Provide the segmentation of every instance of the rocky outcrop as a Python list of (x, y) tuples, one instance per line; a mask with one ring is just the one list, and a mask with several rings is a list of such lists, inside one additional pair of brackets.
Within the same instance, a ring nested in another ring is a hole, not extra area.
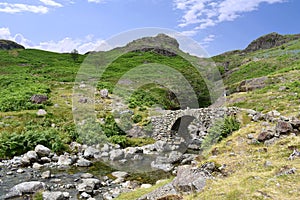
[(19, 44), (18, 44), (15, 42), (7, 40), (0, 40), (0, 50), (5, 50), (20, 49), (25, 49), (25, 47)]
[(237, 92), (243, 92), (252, 91), (257, 89), (264, 88), (266, 85), (266, 83), (268, 79), (267, 77), (258, 77), (260, 78), (255, 78), (242, 81), (239, 85), (237, 89)]
[(132, 41), (126, 45), (126, 48), (134, 52), (150, 52), (148, 51), (154, 52), (161, 55), (170, 57), (175, 56), (178, 54), (176, 52), (179, 48), (179, 44), (176, 39), (173, 38), (165, 34), (158, 34), (157, 36), (153, 37), (146, 37)]
[(30, 99), (31, 102), (35, 104), (41, 104), (47, 101), (48, 99), (49, 98), (45, 95), (33, 95)]
[(1, 198), (5, 199), (9, 199), (14, 197), (18, 197), (23, 195), (26, 194), (32, 194), (40, 190), (46, 189), (45, 188), (45, 184), (41, 182), (37, 181), (33, 181), (29, 182), (24, 182), (17, 185), (10, 189), (10, 190), (6, 195)]
[(300, 38), (300, 36), (299, 34), (295, 35), (286, 36), (278, 34), (279, 33), (271, 33), (260, 37), (249, 44), (244, 51), (245, 52), (251, 52), (263, 49), (268, 49), (279, 46), (283, 45), (283, 44), (293, 40), (298, 39)]
[(182, 194), (190, 194), (194, 192), (200, 192), (204, 187), (207, 179), (211, 179), (212, 177), (210, 173), (208, 171), (201, 167), (194, 167), (190, 165), (184, 165), (179, 167), (178, 168), (177, 175), (175, 179), (170, 183), (163, 186), (157, 189), (152, 192), (145, 195), (138, 199), (139, 200), (147, 200), (170, 199), (183, 199)]

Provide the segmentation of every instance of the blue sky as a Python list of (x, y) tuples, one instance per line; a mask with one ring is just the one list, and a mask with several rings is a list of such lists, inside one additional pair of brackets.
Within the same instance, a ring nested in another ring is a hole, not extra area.
[(60, 52), (69, 52), (75, 48), (84, 53), (97, 47), (107, 39), (122, 32), (137, 28), (150, 27), (168, 28), (182, 33), (200, 43), (210, 55), (215, 55), (226, 51), (245, 48), (251, 41), (262, 35), (272, 32), (277, 32), (281, 34), (291, 34), (300, 33), (300, 0), (294, 0), (21, 0), (0, 0), (0, 38), (13, 40), (22, 44), (29, 48), (36, 48)]

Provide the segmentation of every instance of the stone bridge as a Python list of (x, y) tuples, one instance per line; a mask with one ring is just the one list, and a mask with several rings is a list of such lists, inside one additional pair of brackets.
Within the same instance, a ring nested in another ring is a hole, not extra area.
[(152, 137), (157, 140), (162, 140), (167, 139), (176, 134), (178, 136), (182, 137), (187, 141), (198, 140), (200, 141), (194, 145), (199, 146), (198, 144), (203, 137), (207, 134), (207, 131), (216, 119), (222, 118), (226, 115), (236, 115), (238, 111), (238, 108), (228, 107), (224, 107), (220, 108), (208, 108), (190, 109), (170, 111), (171, 110), (164, 111), (159, 115), (151, 117), (152, 127), (153, 134)]

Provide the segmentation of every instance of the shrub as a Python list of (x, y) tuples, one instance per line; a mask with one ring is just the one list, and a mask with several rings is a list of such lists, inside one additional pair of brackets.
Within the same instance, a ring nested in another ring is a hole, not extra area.
[(105, 142), (107, 138), (106, 137), (106, 132), (110, 131), (114, 131), (110, 129), (105, 130), (103, 127), (104, 126), (105, 128), (105, 125), (101, 125), (101, 124), (92, 120), (88, 120), (82, 125), (78, 125), (77, 129), (78, 133), (78, 137), (77, 142), (83, 143), (89, 145), (97, 144)]
[(137, 123), (142, 121), (142, 116), (138, 114), (137, 114), (133, 116), (132, 115), (132, 119), (134, 123)]
[(223, 139), (229, 136), (232, 132), (237, 130), (240, 128), (240, 124), (234, 117), (230, 116), (225, 116), (225, 117), (221, 119), (217, 119), (209, 129), (208, 132), (208, 134), (203, 141), (201, 145), (201, 148), (202, 150), (207, 149), (213, 144), (219, 142)]
[(108, 137), (110, 137), (116, 135), (125, 135), (125, 132), (119, 127), (115, 121), (114, 117), (112, 115), (108, 115), (105, 119), (105, 122), (103, 126), (102, 124), (102, 128), (104, 132), (104, 134)]
[(18, 133), (8, 133), (4, 132), (0, 134), (0, 158), (9, 158), (14, 156), (23, 154), (30, 150), (34, 149), (36, 145), (41, 144), (51, 149), (55, 152), (60, 153), (67, 150), (67, 147), (64, 141), (63, 142), (63, 137), (54, 129), (47, 129), (49, 130), (39, 131), (30, 130), (20, 134)]

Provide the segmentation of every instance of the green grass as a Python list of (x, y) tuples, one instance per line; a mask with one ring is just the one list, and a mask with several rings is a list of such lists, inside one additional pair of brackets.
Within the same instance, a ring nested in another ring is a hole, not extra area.
[[(70, 141), (86, 142), (90, 143), (98, 137), (98, 133), (102, 132), (109, 137), (117, 135), (125, 135), (124, 131), (118, 127), (111, 115), (110, 110), (105, 108), (110, 106), (111, 100), (104, 100), (102, 104), (96, 104), (97, 117), (105, 120), (104, 124), (91, 122), (93, 126), (84, 136), (78, 133), (73, 121), (72, 108), (72, 100), (73, 84), (81, 64), (86, 57), (85, 55), (78, 55), (78, 59), (74, 60), (70, 53), (57, 53), (33, 49), (20, 49), (7, 51), (0, 50), (0, 135), (0, 145), (2, 150), (0, 154), (0, 158), (5, 158), (24, 153), (24, 151), (32, 149), (38, 143), (42, 143), (58, 152), (62, 151)], [(97, 88), (106, 88), (112, 91), (115, 85), (120, 78), (130, 70), (145, 63), (156, 63), (169, 66), (183, 75), (188, 82), (196, 92), (200, 105), (204, 107), (208, 105), (210, 100), (204, 79), (202, 79), (198, 71), (186, 60), (179, 56), (169, 57), (151, 52), (130, 52), (119, 57), (111, 63), (103, 74)], [(152, 106), (159, 105), (167, 109), (175, 109), (179, 108), (178, 101), (170, 89), (158, 84), (146, 84), (134, 92), (132, 96), (126, 98), (128, 106), (135, 114), (130, 118), (134, 123), (146, 127), (149, 123), (146, 119), (148, 115), (146, 110)], [(30, 101), (30, 97), (36, 94), (46, 95), (50, 100), (42, 104), (35, 104)], [(126, 139), (126, 146), (140, 145), (154, 142), (147, 139)], [(36, 114), (37, 110), (42, 108), (46, 110), (48, 114), (44, 117), (38, 117)], [(105, 57), (114, 57), (118, 52), (118, 50), (113, 50), (105, 53)], [(86, 64), (102, 61), (95, 57), (99, 60), (87, 60)], [(27, 146), (24, 150), (20, 150), (21, 145)], [(96, 78), (99, 78), (97, 73), (92, 75)], [(95, 96), (97, 100), (102, 101), (99, 96)], [(32, 124), (38, 124), (36, 125), (32, 131)], [(35, 134), (42, 137), (33, 137)], [(90, 124), (86, 126), (90, 129)]]

